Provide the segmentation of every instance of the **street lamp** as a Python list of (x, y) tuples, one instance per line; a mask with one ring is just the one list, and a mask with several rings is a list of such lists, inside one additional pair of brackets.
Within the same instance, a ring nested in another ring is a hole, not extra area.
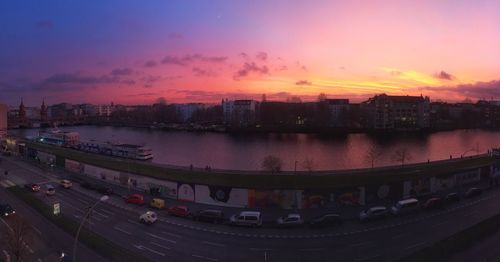
[(90, 207), (84, 215), (80, 224), (77, 231), (75, 238), (73, 249), (73, 261), (76, 261), (76, 253), (79, 235), (82, 227), (85, 221), (90, 214), (93, 209), (101, 202), (103, 202), (109, 199), (109, 196), (105, 195), (104, 195)]

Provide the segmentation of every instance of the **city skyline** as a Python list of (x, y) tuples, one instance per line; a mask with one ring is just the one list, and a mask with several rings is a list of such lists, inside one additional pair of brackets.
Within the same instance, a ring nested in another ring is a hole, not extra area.
[(2, 42), (0, 56), (0, 88), (4, 102), (16, 106), (22, 96), (27, 104), (39, 105), (42, 96), (50, 104), (61, 102), (80, 103), (96, 103), (149, 104), (161, 96), (174, 103), (196, 102), (219, 103), (222, 98), (237, 99), (259, 99), (265, 93), (269, 100), (283, 100), (296, 95), (305, 100), (315, 100), (319, 93), (325, 93), (331, 98), (348, 98), (355, 102), (360, 102), (376, 94), (383, 93), (394, 95), (427, 95), (433, 98), (453, 102), (467, 99), (498, 99), (500, 87), (497, 70), (500, 66), (500, 60), (496, 52), (500, 42), (498, 26), (500, 18), (495, 15), (500, 6), (495, 1), (480, 1), (475, 3), (459, 1), (404, 3), (393, 1), (351, 3), (346, 1), (320, 2), (314, 5), (298, 2), (293, 5), (278, 1), (271, 4), (261, 1), (249, 3), (205, 2), (159, 2), (137, 3), (126, 1), (98, 5), (83, 2), (61, 3), (56, 1), (28, 2), (21, 3), (2, 3), (3, 14), (0, 18)]

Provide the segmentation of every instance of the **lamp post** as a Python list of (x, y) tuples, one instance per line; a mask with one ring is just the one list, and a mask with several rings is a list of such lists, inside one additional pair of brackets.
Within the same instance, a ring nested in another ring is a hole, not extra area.
[(79, 235), (82, 227), (90, 213), (100, 202), (103, 202), (109, 199), (110, 198), (106, 195), (104, 195), (90, 207), (84, 215), (81, 221), (76, 234), (73, 249), (73, 261), (76, 261), (76, 253)]

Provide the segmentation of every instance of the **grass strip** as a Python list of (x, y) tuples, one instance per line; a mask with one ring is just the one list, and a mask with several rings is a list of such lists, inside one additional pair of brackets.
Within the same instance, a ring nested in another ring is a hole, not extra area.
[[(146, 258), (138, 255), (89, 230), (83, 227), (79, 237), (79, 241), (99, 254), (103, 257), (112, 261), (133, 261), (142, 262), (151, 261)], [(44, 202), (28, 192), (24, 189), (17, 186), (7, 188), (8, 191), (32, 207), (43, 216), (72, 236), (76, 235), (79, 224), (74, 220), (62, 214), (57, 216), (53, 215), (51, 207), (44, 203)]]

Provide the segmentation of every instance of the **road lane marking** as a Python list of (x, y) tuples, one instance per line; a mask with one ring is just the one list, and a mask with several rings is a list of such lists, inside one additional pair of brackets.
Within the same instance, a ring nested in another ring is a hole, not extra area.
[(164, 238), (154, 234), (146, 232), (146, 234), (154, 238), (155, 238), (165, 241), (176, 244), (178, 242), (176, 241)]
[(150, 245), (151, 244), (158, 247), (168, 250), (172, 249), (171, 248), (167, 246), (162, 245), (154, 242), (150, 241)]
[(130, 220), (132, 219), (127, 219), (128, 222), (136, 225), (140, 225), (142, 226), (144, 225), (136, 221)]
[(132, 233), (116, 226), (112, 228), (114, 228), (114, 229), (126, 234), (131, 235), (132, 235)]
[(378, 255), (363, 257), (355, 260), (355, 262), (359, 262), (364, 261), (373, 260), (382, 256), (383, 255), (379, 254)]
[(102, 209), (97, 209), (101, 212), (103, 212), (109, 214), (107, 215), (112, 215), (113, 216), (117, 214), (108, 210)]
[(207, 257), (199, 255), (197, 255), (193, 254), (192, 257), (204, 260), (212, 261), (216, 262), (214, 261), (218, 261), (218, 259)]
[(226, 245), (224, 244), (212, 242), (207, 241), (203, 241), (202, 243), (208, 245), (220, 247), (225, 247)]
[(132, 245), (136, 248), (142, 250), (146, 250), (159, 255), (161, 256), (165, 256), (165, 254), (163, 253), (149, 248), (141, 245)]
[(442, 225), (448, 223), (448, 221), (443, 221), (445, 222), (441, 222), (437, 224), (430, 226), (433, 227), (437, 227)]
[(41, 231), (34, 226), (31, 227), (40, 235), (42, 235)]
[(426, 244), (426, 242), (420, 242), (409, 246), (404, 249), (405, 250), (411, 249), (422, 245)]
[(307, 249), (299, 249), (299, 251), (307, 252), (311, 251), (309, 252), (319, 251), (326, 250), (323, 248), (309, 248)]
[(370, 241), (366, 241), (368, 242), (363, 242), (351, 245), (349, 246), (352, 247), (359, 247), (372, 244), (374, 243)]
[(272, 251), (272, 249), (266, 248), (249, 248), (250, 250), (257, 251)]

